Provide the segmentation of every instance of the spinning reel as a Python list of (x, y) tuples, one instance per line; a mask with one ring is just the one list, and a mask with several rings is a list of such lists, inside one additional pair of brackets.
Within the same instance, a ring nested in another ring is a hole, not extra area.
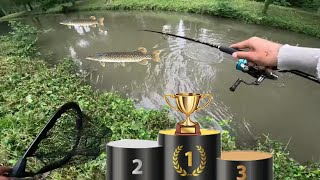
[(249, 83), (239, 78), (229, 89), (230, 89), (230, 91), (234, 92), (241, 82), (247, 85), (260, 85), (262, 81), (264, 81), (267, 77), (267, 79), (276, 80), (278, 79), (278, 75), (271, 69), (264, 67), (260, 67), (255, 64), (244, 59), (239, 59), (236, 65), (236, 69), (243, 72), (248, 74), (257, 79), (253, 82)]

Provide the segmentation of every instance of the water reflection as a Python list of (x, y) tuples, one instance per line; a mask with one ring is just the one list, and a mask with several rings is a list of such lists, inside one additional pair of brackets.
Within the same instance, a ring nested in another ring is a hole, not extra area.
[(91, 28), (98, 28), (100, 34), (107, 35), (107, 30), (105, 30), (104, 25), (104, 17), (100, 18), (97, 20), (95, 16), (90, 16), (90, 18), (84, 19), (79, 18), (73, 19), (65, 20), (59, 23), (59, 24), (67, 26), (70, 29), (74, 28), (75, 31), (80, 35), (85, 35), (85, 33), (87, 33), (91, 31)]
[(89, 47), (90, 45), (90, 43), (84, 39), (80, 39), (77, 43), (77, 45), (83, 48)]

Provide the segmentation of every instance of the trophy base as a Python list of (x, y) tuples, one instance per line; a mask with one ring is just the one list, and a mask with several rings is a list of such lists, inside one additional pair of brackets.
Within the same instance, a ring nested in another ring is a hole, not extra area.
[(195, 122), (194, 121), (195, 125), (191, 126), (186, 126), (179, 123), (176, 126), (176, 128), (175, 135), (182, 136), (197, 136), (201, 135), (200, 128), (200, 127), (199, 123)]

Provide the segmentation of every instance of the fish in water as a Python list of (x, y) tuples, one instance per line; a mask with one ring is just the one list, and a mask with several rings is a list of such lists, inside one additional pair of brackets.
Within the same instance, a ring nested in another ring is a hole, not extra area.
[(143, 47), (139, 47), (136, 51), (130, 52), (112, 52), (98, 53), (94, 56), (88, 56), (86, 59), (100, 62), (103, 67), (104, 67), (106, 62), (117, 62), (121, 63), (130, 62), (136, 62), (143, 65), (147, 65), (148, 64), (148, 60), (152, 60), (158, 62), (160, 62), (160, 52), (161, 54), (162, 50), (156, 50), (151, 53), (147, 53), (147, 50)]
[(90, 16), (90, 18), (88, 19), (78, 19), (66, 20), (62, 22), (60, 22), (60, 24), (65, 25), (67, 25), (70, 29), (73, 26), (89, 26), (93, 27), (100, 26), (104, 26), (104, 19), (103, 17), (98, 19), (98, 21), (95, 16)]

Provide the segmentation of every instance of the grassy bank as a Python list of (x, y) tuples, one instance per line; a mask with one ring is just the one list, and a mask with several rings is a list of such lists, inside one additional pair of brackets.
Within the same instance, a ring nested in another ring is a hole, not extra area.
[[(0, 46), (0, 153), (1, 164), (12, 166), (15, 162), (56, 109), (67, 101), (74, 101), (78, 102), (83, 111), (92, 119), (92, 131), (96, 133), (110, 128), (112, 132), (112, 136), (106, 138), (111, 140), (115, 140), (128, 138), (133, 139), (150, 139), (155, 140), (160, 129), (166, 129), (170, 127), (174, 127), (174, 121), (168, 114), (167, 109), (159, 110), (154, 110), (138, 109), (134, 107), (134, 103), (129, 99), (124, 99), (115, 93), (109, 92), (100, 92), (92, 90), (92, 88), (84, 83), (84, 76), (75, 74), (75, 68), (71, 60), (65, 59), (57, 66), (49, 68), (44, 61), (44, 60), (37, 56), (38, 52), (36, 43), (37, 37), (36, 29), (16, 23), (12, 28), (15, 32), (6, 37), (1, 37)], [(281, 144), (268, 138), (264, 137), (257, 140), (255, 146), (244, 148), (271, 152), (274, 156), (275, 179), (282, 180), (303, 180), (307, 179), (316, 180), (320, 179), (320, 164), (314, 163), (307, 166), (300, 164), (291, 158), (285, 147)], [(100, 156), (85, 163), (78, 164), (54, 171), (46, 179), (104, 179), (105, 169), (106, 155), (104, 151), (104, 143), (98, 144)], [(237, 147), (234, 139), (227, 130), (222, 133), (223, 150), (242, 149), (244, 147)], [(210, 117), (198, 120), (204, 125), (213, 121)], [(221, 121), (220, 124), (224, 129), (228, 125), (226, 121)]]
[[(247, 23), (259, 24), (276, 27), (301, 33), (303, 33), (317, 37), (320, 37), (320, 24), (319, 22), (320, 16), (312, 13), (293, 8), (271, 5), (266, 16), (261, 13), (264, 5), (263, 3), (247, 0), (232, 0), (228, 1), (222, 0), (179, 0), (175, 1), (159, 0), (113, 0), (112, 3), (108, 3), (104, 0), (91, 0), (89, 1), (85, 1), (77, 2), (75, 6), (68, 9), (63, 9), (61, 5), (56, 6), (44, 12), (32, 12), (29, 14), (54, 13), (68, 11), (110, 10), (153, 10), (170, 11), (194, 13), (211, 15), (237, 19)], [(16, 18), (21, 16), (21, 14), (11, 15), (11, 18)], [(8, 17), (2, 17), (0, 20), (8, 19)]]

